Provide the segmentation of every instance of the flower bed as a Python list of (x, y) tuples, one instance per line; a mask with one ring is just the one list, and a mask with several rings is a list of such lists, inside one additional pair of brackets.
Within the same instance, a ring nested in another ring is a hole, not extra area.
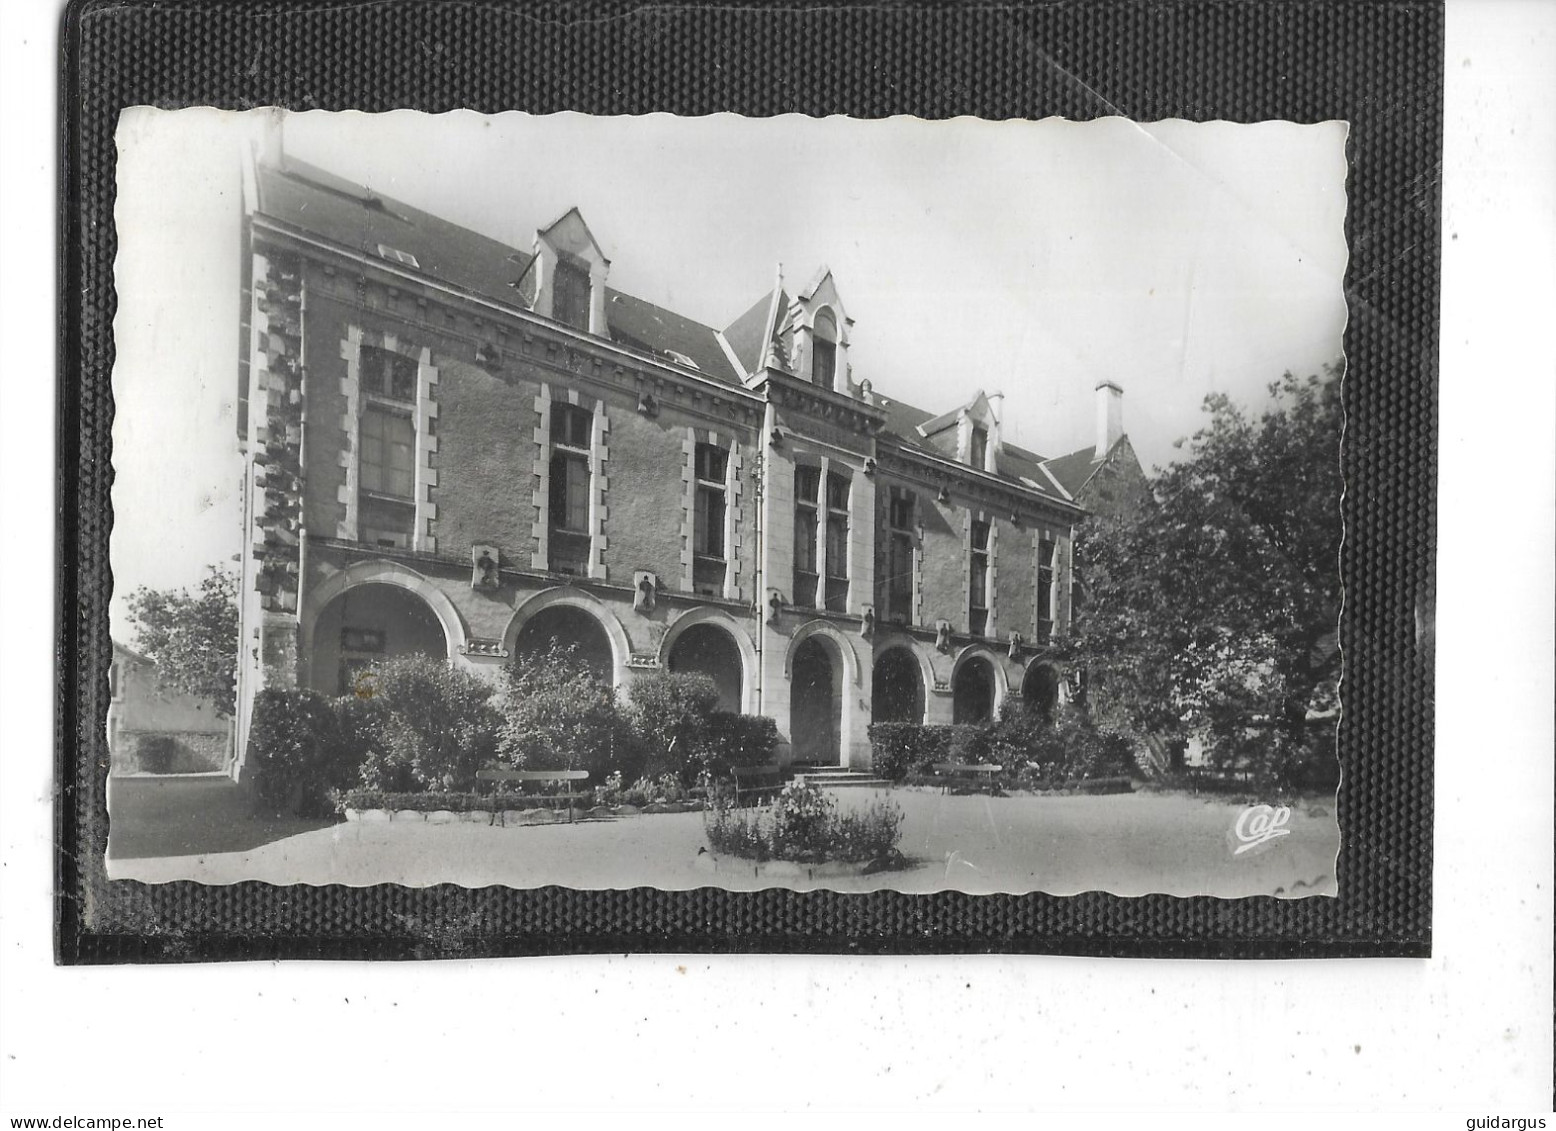
[(756, 863), (787, 862), (811, 867), (836, 864), (881, 864), (898, 859), (897, 846), (901, 836), (902, 810), (889, 800), (871, 802), (860, 811), (837, 813), (833, 798), (817, 786), (796, 781), (788, 783), (768, 809), (742, 810), (718, 805), (703, 819), (710, 849), (714, 857), (733, 857)]

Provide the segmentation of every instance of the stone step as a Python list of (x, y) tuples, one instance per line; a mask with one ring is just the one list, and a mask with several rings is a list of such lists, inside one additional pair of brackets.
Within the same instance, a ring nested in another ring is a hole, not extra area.
[(835, 770), (796, 772), (795, 780), (827, 788), (866, 788), (883, 789), (889, 787), (890, 783), (885, 779), (870, 776), (862, 771)]

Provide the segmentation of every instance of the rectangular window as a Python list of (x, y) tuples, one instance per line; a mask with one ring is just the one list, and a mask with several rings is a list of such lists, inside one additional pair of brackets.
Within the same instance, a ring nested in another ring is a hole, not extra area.
[(404, 499), (414, 497), (415, 430), (411, 417), (403, 413), (370, 405), (363, 411), (360, 427), (360, 485), (363, 490), (381, 495)]
[(894, 486), (890, 491), (888, 506), (888, 527), (886, 544), (885, 573), (882, 583), (884, 598), (881, 603), (883, 617), (888, 623), (907, 624), (912, 622), (913, 577), (915, 566), (915, 498), (912, 492)]
[(552, 312), (555, 319), (578, 330), (587, 331), (589, 327), (590, 285), (590, 275), (587, 265), (568, 259), (560, 259), (556, 265), (553, 291)]
[(590, 481), (588, 457), (571, 452), (557, 451), (552, 456), (550, 467), (550, 519), (553, 530), (588, 534), (589, 489)]
[(818, 497), (820, 478), (819, 469), (810, 467), (797, 467), (795, 471), (795, 559), (792, 603), (800, 607), (815, 607), (817, 594)]
[(696, 508), (694, 530), (694, 552), (698, 555), (721, 560), (725, 558), (726, 488), (726, 476), (728, 465), (728, 452), (715, 444), (698, 443), (694, 458), (696, 481)]
[(414, 358), (398, 352), (371, 346), (363, 345), (360, 349), (359, 371), (361, 389), (369, 395), (413, 404), (417, 397), (418, 362)]
[(846, 611), (848, 593), (849, 505), (851, 482), (847, 476), (830, 472), (827, 477), (826, 554), (826, 583), (825, 606), (830, 611)]
[(975, 426), (971, 431), (969, 463), (973, 467), (981, 469), (985, 467), (987, 451), (988, 434), (985, 428)]
[(577, 405), (562, 403), (553, 403), (551, 414), (551, 441), (554, 446), (569, 448), (587, 454), (590, 447), (590, 436), (592, 424), (592, 412)]
[(969, 581), (969, 632), (980, 636), (986, 633), (988, 617), (988, 582), (989, 560), (988, 550), (990, 527), (989, 522), (974, 520), (971, 529), (971, 555)]
[(574, 574), (586, 573), (589, 552), (589, 519), (592, 478), (590, 448), (593, 414), (589, 409), (566, 403), (552, 403), (550, 433), (552, 444), (548, 507), (548, 565), (552, 571)]
[(1039, 539), (1039, 558), (1037, 588), (1037, 634), (1039, 643), (1046, 643), (1051, 638), (1053, 623), (1053, 564), (1055, 552), (1055, 543), (1053, 539), (1045, 536)]
[(835, 343), (817, 338), (813, 342), (813, 380), (816, 385), (830, 389), (834, 386), (836, 364), (836, 347)]

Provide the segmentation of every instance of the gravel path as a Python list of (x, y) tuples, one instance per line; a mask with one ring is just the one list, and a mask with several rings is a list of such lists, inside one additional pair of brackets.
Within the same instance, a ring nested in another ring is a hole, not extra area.
[[(997, 892), (1066, 894), (1099, 889), (1127, 896), (1154, 893), (1219, 896), (1336, 894), (1335, 861), (1340, 839), (1330, 800), (1294, 806), (1288, 834), (1238, 856), (1231, 833), (1243, 805), (1176, 794), (990, 798), (898, 789), (889, 793), (906, 813), (901, 849), (910, 865), (902, 871), (814, 882), (764, 879), (721, 870), (716, 878), (696, 865), (698, 852), (705, 844), (700, 813), (672, 814), (507, 828), (467, 824), (345, 823), (295, 832), (277, 827), (269, 840), (259, 827), (233, 851), (228, 841), (202, 851), (199, 832), (158, 840), (178, 843), (177, 854), (118, 857), (116, 845), (146, 839), (126, 814), (110, 852), (109, 877), (156, 882), (187, 879), (214, 885), (254, 879), (274, 883), (369, 885), (388, 881), (417, 886), (448, 882), (472, 886), (687, 889), (712, 885), (742, 889), (784, 885), (799, 889)], [(837, 793), (841, 805), (858, 804), (872, 795), (852, 790)]]

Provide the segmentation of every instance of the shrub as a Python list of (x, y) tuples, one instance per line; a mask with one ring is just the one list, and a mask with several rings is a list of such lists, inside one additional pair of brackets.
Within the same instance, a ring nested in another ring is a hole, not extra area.
[(640, 677), (632, 684), (630, 713), (635, 732), (642, 745), (647, 761), (647, 772), (655, 776), (666, 773), (675, 774), (685, 783), (693, 782), (705, 770), (700, 757), (705, 752), (708, 727), (718, 701), (717, 687), (709, 676), (693, 673), (653, 672)]
[(393, 791), (364, 788), (355, 788), (337, 794), (336, 807), (340, 812), (350, 809), (359, 811), (373, 809), (433, 812), (444, 810), (455, 812), (516, 810), (551, 806), (551, 802), (542, 794), (524, 794), (508, 791), (486, 793), (467, 791), (446, 792), (421, 790)]
[(1011, 780), (1027, 788), (1053, 788), (1064, 784), (1096, 778), (1129, 775), (1135, 767), (1129, 740), (1123, 735), (1097, 729), (1083, 712), (1071, 708), (1058, 711), (1051, 723), (1042, 715), (1013, 699), (1008, 701), (1000, 721), (990, 730), (988, 744), (993, 760), (1004, 767)]
[(351, 759), (353, 746), (341, 743), (335, 707), (327, 698), (312, 691), (291, 689), (264, 689), (256, 695), (248, 743), (248, 764), (252, 767), (254, 792), (258, 802), (272, 809), (299, 815), (322, 815), (330, 812), (329, 792), (349, 785), (360, 769)]
[(614, 690), (575, 659), (572, 648), (552, 647), (540, 652), (522, 654), (515, 659), (501, 702), (502, 721), (499, 729), (498, 752), (518, 769), (588, 769), (592, 781), (600, 782), (619, 772), (625, 780), (637, 778), (643, 761), (626, 713), (620, 708)]
[(834, 816), (834, 800), (817, 785), (796, 780), (786, 784), (774, 800), (771, 810), (773, 844), (779, 855), (786, 855), (785, 850), (799, 852), (810, 846), (819, 845)]
[(356, 735), (365, 755), (375, 748), (382, 752), (372, 771), (378, 782), (403, 782), (402, 768), (421, 788), (442, 790), (465, 789), (473, 785), (477, 769), (495, 756), (500, 716), (492, 705), (493, 687), (478, 676), (435, 657), (408, 655), (388, 660), (374, 668), (373, 697), (383, 705), (375, 714), (367, 708), (359, 715), (343, 714), (343, 721), (362, 722), (373, 732)]
[(871, 773), (892, 781), (901, 781), (910, 774), (924, 772), (931, 763), (940, 760), (943, 752), (937, 729), (910, 722), (886, 722), (871, 724), (868, 729), (872, 752)]
[(733, 767), (773, 763), (779, 735), (776, 720), (765, 716), (755, 716), (715, 711), (708, 719), (698, 759), (703, 771), (716, 780), (729, 778)]
[(990, 740), (993, 724), (951, 724), (938, 728), (946, 733), (946, 755), (949, 762), (972, 764), (998, 764), (998, 759), (994, 757), (990, 745)]
[(676, 774), (666, 773), (653, 777), (645, 776), (640, 778), (631, 786), (619, 792), (619, 800), (623, 803), (641, 807), (650, 804), (679, 802), (689, 797), (688, 790)]
[(168, 773), (173, 771), (178, 760), (179, 750), (173, 737), (169, 735), (145, 734), (138, 736), (136, 747), (136, 760), (141, 771), (151, 773)]
[(832, 800), (817, 787), (791, 783), (769, 809), (741, 810), (717, 804), (703, 819), (710, 848), (716, 853), (761, 861), (773, 859), (807, 862), (832, 861), (862, 863), (894, 857), (901, 835), (902, 811), (893, 801), (878, 800), (857, 811), (836, 813)]
[(761, 862), (772, 858), (771, 841), (767, 820), (760, 811), (743, 810), (721, 806), (716, 806), (704, 815), (704, 826), (710, 849), (715, 853)]

